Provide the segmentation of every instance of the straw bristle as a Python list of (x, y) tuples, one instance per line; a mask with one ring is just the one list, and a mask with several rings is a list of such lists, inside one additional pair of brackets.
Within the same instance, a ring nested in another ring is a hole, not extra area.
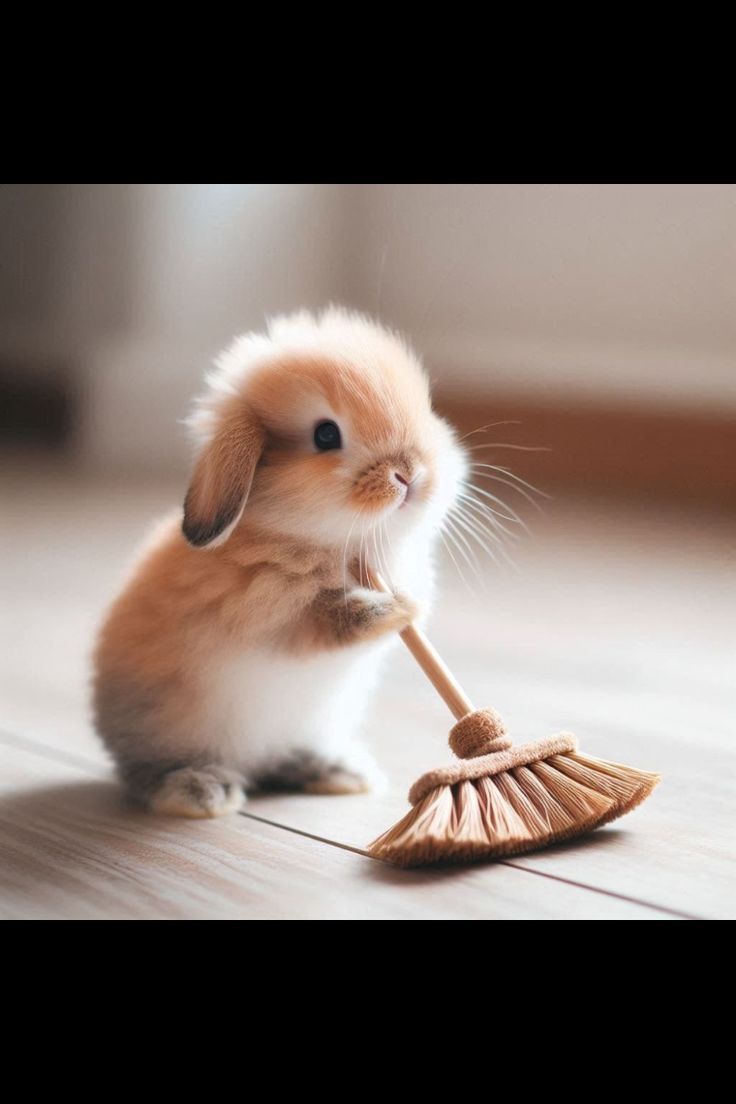
[(473, 783), (478, 791), (485, 817), (486, 837), (489, 845), (509, 845), (528, 838), (528, 830), (525, 821), (514, 806), (507, 798), (503, 790), (498, 784), (498, 777), (481, 777)]
[(661, 775), (654, 772), (648, 772), (622, 764), (596, 758), (576, 751), (562, 756), (554, 756), (548, 761), (569, 776), (612, 798), (616, 804), (613, 814), (600, 823), (606, 823), (631, 811), (648, 797), (661, 780)]
[(371, 855), (401, 865), (411, 866), (437, 862), (459, 862), (510, 855), (536, 849), (589, 831), (625, 814), (646, 798), (661, 778), (657, 775), (573, 752), (492, 775), (434, 788), (393, 827), (368, 845)]
[(454, 786), (440, 786), (431, 791), (391, 828), (368, 846), (368, 851), (378, 857), (404, 865), (418, 865), (435, 861), (445, 848), (451, 851), (453, 842), (452, 829), (455, 821)]

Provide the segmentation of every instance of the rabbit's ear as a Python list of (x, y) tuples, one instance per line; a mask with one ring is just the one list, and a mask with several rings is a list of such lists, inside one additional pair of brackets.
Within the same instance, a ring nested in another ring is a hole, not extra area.
[(254, 415), (242, 405), (242, 401), (221, 420), (213, 436), (204, 446), (196, 461), (193, 474), (184, 504), (183, 533), (189, 543), (198, 548), (217, 546), (227, 540), (242, 514), (264, 444), (264, 432)]

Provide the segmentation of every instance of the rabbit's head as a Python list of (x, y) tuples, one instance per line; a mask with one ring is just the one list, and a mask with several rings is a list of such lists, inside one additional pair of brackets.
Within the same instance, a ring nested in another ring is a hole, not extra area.
[(432, 411), (428, 380), (416, 356), (401, 339), (366, 318), (334, 308), (317, 317), (304, 312), (272, 321), (266, 335), (244, 335), (222, 354), (190, 421), (201, 444), (185, 504), (183, 531), (189, 543), (203, 548), (224, 543), (244, 516), (255, 526), (302, 541), (345, 548), (358, 547), (369, 533), (374, 541), (400, 539), (413, 529), (438, 527), (454, 500), (467, 463), (451, 427)]

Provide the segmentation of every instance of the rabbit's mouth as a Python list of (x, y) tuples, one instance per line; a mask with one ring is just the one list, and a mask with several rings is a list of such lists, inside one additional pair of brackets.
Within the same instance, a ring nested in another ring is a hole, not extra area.
[(421, 463), (402, 455), (378, 461), (363, 471), (355, 482), (353, 488), (353, 497), (358, 507), (376, 511), (403, 509), (409, 501), (417, 500), (429, 482), (426, 469)]

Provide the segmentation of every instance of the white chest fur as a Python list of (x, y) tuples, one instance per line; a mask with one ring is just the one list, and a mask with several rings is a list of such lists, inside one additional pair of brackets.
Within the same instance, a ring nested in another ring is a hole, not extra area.
[[(201, 709), (207, 715), (196, 718), (201, 730), (217, 734), (218, 745), (229, 762), (247, 775), (263, 770), (296, 749), (313, 750), (329, 756), (339, 756), (341, 750), (351, 744), (362, 725), (379, 677), (381, 661), (389, 650), (399, 644), (396, 635), (363, 644), (354, 644), (309, 655), (291, 655), (266, 647), (221, 653), (212, 659), (202, 678)], [(426, 610), (432, 587), (429, 554), (421, 554), (391, 566), (394, 584), (416, 597)]]
[(268, 650), (251, 650), (222, 659), (208, 671), (207, 724), (217, 726), (222, 747), (231, 763), (248, 774), (264, 767), (296, 749), (309, 749), (332, 755), (352, 739), (361, 724), (375, 686), (381, 657), (396, 642), (390, 639), (369, 645), (348, 647), (309, 657), (291, 656)]

